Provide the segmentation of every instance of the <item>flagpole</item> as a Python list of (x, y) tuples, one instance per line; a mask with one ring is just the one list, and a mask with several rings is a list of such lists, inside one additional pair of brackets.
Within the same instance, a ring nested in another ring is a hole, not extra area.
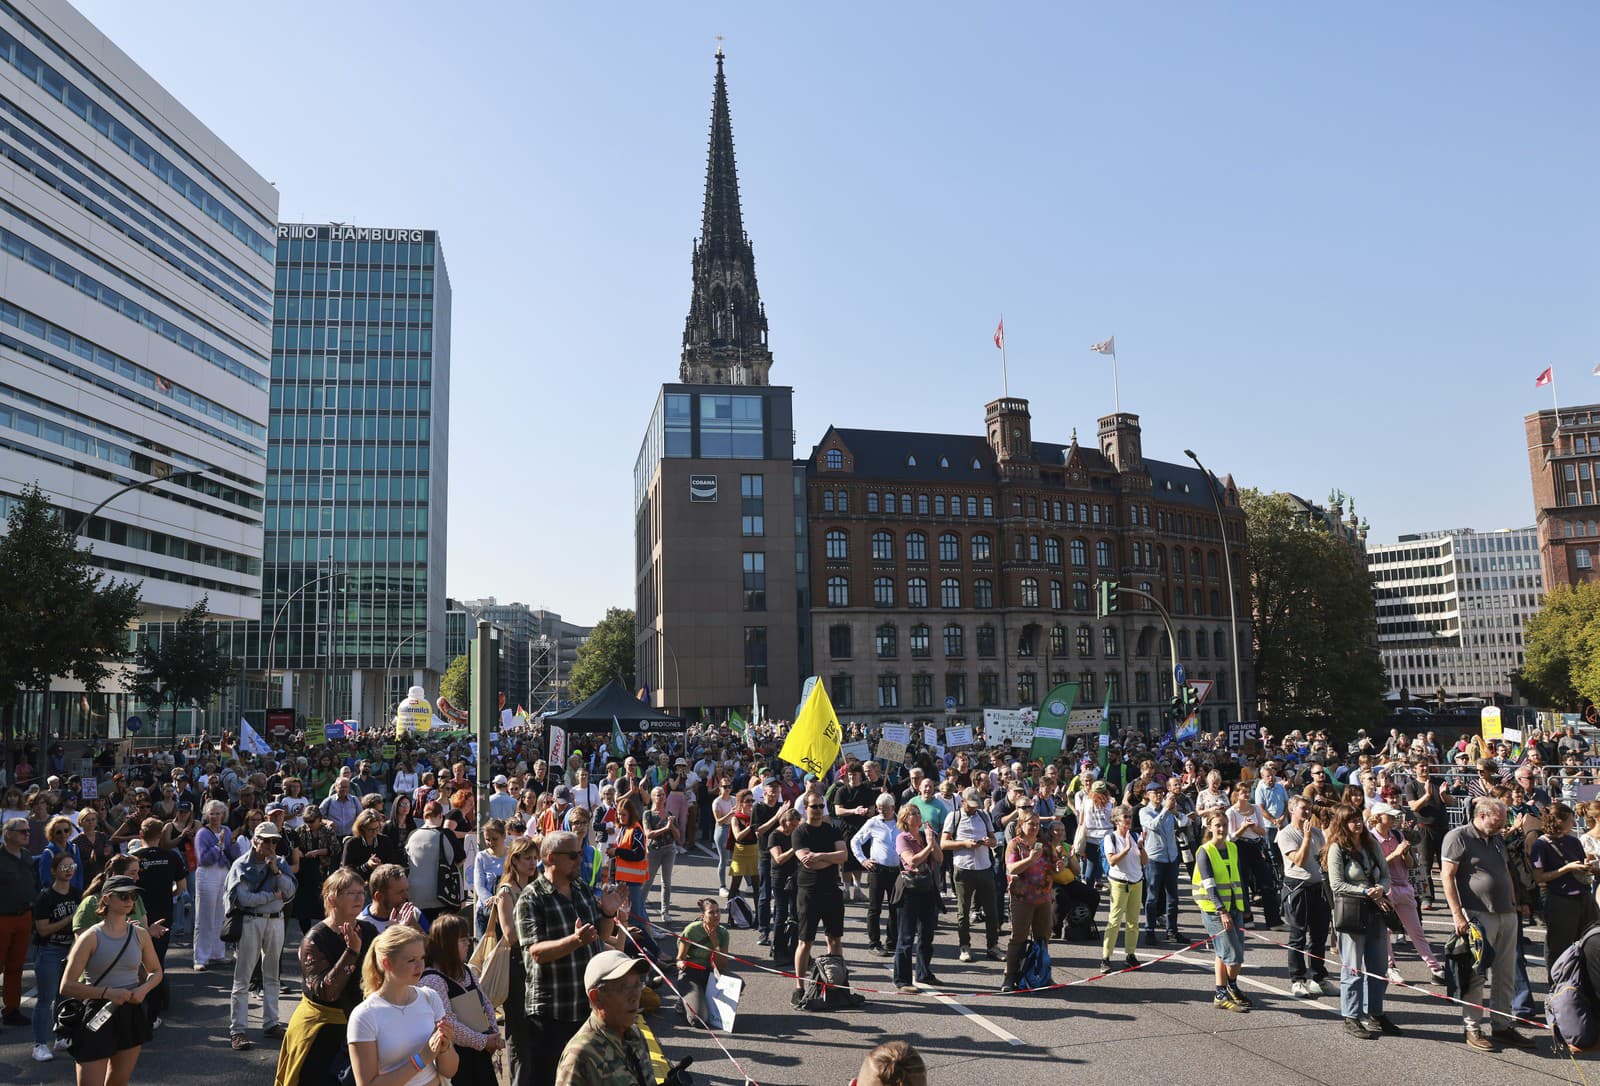
[(1556, 383), (1553, 365), (1551, 368), (1551, 382), (1553, 406), (1556, 413), (1556, 426), (1559, 430), (1559, 405), (1557, 395)]
[(1002, 354), (1003, 394), (1004, 398), (1009, 398), (1008, 374), (1006, 357), (1005, 336), (1003, 330), (1003, 312), (1000, 321), (1000, 325), (1002, 332), (1000, 337)]
[[(1117, 356), (1114, 347), (1111, 353), (1113, 359), (1114, 403), (1115, 412), (1120, 414), (1120, 393), (1117, 360)], [(1111, 340), (1114, 346), (1114, 335)]]

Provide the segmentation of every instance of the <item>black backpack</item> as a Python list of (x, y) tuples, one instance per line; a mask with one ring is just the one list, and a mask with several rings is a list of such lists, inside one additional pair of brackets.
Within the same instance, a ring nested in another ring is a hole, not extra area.
[(865, 1003), (865, 997), (850, 988), (848, 971), (842, 956), (834, 955), (822, 955), (813, 957), (803, 989), (801, 1008), (808, 1010), (838, 1010), (859, 1007)]

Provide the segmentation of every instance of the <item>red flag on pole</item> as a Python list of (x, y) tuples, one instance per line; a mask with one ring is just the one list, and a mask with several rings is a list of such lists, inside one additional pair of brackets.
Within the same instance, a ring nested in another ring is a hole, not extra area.
[(1536, 379), (1536, 387), (1543, 387), (1552, 383), (1553, 379), (1553, 367), (1547, 367)]
[(994, 333), (993, 339), (997, 349), (1004, 349), (1004, 335), (1003, 318), (1001, 318)]

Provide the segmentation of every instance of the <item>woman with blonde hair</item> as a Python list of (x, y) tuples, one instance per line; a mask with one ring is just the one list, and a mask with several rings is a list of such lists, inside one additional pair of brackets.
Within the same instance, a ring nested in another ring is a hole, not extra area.
[[(908, 803), (898, 811), (896, 821), (899, 831), (894, 842), (901, 869), (897, 879), (900, 915), (893, 973), (896, 985), (903, 992), (917, 992), (913, 979), (924, 984), (936, 985), (940, 982), (930, 969), (939, 902), (936, 878), (943, 858), (937, 829), (929, 825), (925, 828), (921, 811), (914, 803)], [(1046, 907), (1041, 910), (1048, 925), (1050, 910)]]
[[(110, 842), (110, 835), (101, 828), (101, 815), (95, 808), (86, 806), (78, 812), (77, 827), (78, 836), (72, 839), (79, 851), (81, 867), (88, 872), (102, 871), (105, 865), (116, 853)], [(169, 845), (164, 847), (177, 847)]]
[(526, 968), (516, 926), (515, 908), (522, 891), (536, 878), (539, 852), (538, 838), (529, 836), (514, 839), (507, 849), (504, 870), (496, 889), (487, 938), (508, 940), (510, 945), (507, 995), (503, 1005), (507, 1046), (507, 1070), (509, 1081), (514, 1084), (519, 1081), (522, 1066), (529, 1060), (534, 1039), (528, 1026), (525, 1002)]
[(379, 836), (384, 823), (384, 817), (380, 810), (366, 809), (356, 816), (352, 826), (353, 834), (343, 842), (340, 865), (353, 871), (367, 879), (385, 860), (380, 854)]
[(850, 1086), (928, 1086), (927, 1066), (921, 1056), (908, 1042), (896, 1040), (885, 1043), (868, 1052)]
[(404, 924), (393, 924), (375, 939), (362, 965), (362, 989), (367, 997), (350, 1013), (347, 1031), (349, 1055), (355, 1086), (433, 1086), (456, 1073), (460, 1063), (445, 1020), (445, 1004), (434, 990), (417, 986), (425, 967), (425, 938), (421, 932)]
[(298, 955), (303, 981), (303, 996), (289, 1022), (280, 1051), (274, 1086), (338, 1086), (338, 1074), (349, 1062), (346, 1023), (361, 999), (359, 975), (365, 954), (378, 935), (376, 927), (359, 918), (366, 901), (366, 883), (354, 870), (337, 867), (321, 884), (322, 919), (310, 927), (300, 945)]
[[(132, 912), (141, 895), (136, 881), (124, 875), (104, 879), (95, 907), (100, 919), (76, 938), (68, 957), (60, 985), (61, 996), (84, 1000), (84, 1023), (69, 1037), (69, 1050), (77, 1065), (77, 1086), (127, 1086), (143, 1045), (152, 1038), (152, 1027), (142, 1001), (160, 984), (163, 973), (150, 934), (132, 922)], [(111, 1017), (96, 1030), (87, 1025), (108, 1005)]]
[(227, 952), (220, 938), (225, 909), (223, 890), (228, 871), (238, 852), (232, 831), (224, 824), (229, 810), (226, 804), (216, 799), (206, 802), (202, 811), (203, 824), (196, 834), (195, 906), (194, 961), (196, 969), (203, 970), (214, 964), (226, 966)]

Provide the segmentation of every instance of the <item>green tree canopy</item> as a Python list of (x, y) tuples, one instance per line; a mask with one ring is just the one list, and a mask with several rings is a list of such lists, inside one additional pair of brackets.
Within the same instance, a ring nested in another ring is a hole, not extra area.
[(568, 684), (569, 697), (576, 702), (586, 699), (614, 678), (631, 691), (635, 685), (634, 613), (631, 609), (611, 608), (579, 650)]
[(441, 679), (439, 692), (441, 697), (448, 701), (454, 708), (463, 712), (470, 711), (472, 687), (470, 668), (470, 654), (462, 654), (453, 659)]
[(1247, 490), (1240, 494), (1247, 521), (1247, 540), (1253, 591), (1257, 689), (1262, 719), (1284, 728), (1309, 723), (1348, 730), (1373, 724), (1381, 716), (1384, 675), (1377, 651), (1375, 607), (1370, 576), (1351, 548), (1305, 518), (1287, 496)]
[(4, 710), (7, 744), (11, 738), (14, 707), (24, 694), (47, 689), (53, 676), (69, 676), (96, 692), (107, 678), (109, 664), (127, 655), (129, 626), (141, 612), (138, 583), (108, 579), (90, 563), (90, 550), (79, 548), (75, 532), (63, 523), (38, 485), (30, 485), (10, 509), (0, 541), (0, 705)]
[(203, 706), (232, 680), (235, 663), (219, 646), (216, 625), (208, 621), (209, 597), (202, 597), (169, 628), (148, 636), (138, 655), (138, 669), (127, 684), (129, 692), (156, 711), (164, 704), (173, 708), (173, 731), (176, 740), (176, 710), (185, 705)]
[(1589, 583), (1572, 588), (1563, 587), (1552, 590), (1545, 598), (1543, 610), (1528, 621), (1524, 631), (1525, 661), (1518, 677), (1525, 694), (1550, 706), (1575, 707), (1583, 701), (1600, 702), (1600, 584)]

